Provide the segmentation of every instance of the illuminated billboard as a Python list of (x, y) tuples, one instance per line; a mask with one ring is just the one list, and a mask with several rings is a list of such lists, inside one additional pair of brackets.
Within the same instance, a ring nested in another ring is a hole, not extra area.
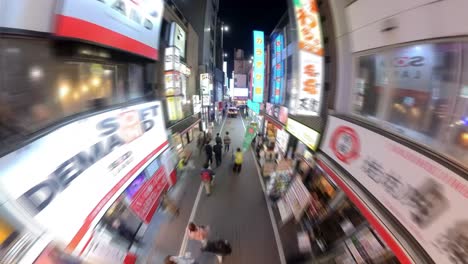
[(297, 22), (299, 57), (298, 58), (299, 64), (298, 89), (291, 101), (290, 108), (295, 115), (316, 116), (320, 115), (321, 101), (323, 91), (323, 48), (319, 15), (316, 0), (294, 0), (294, 10)]
[(253, 71), (253, 79), (252, 100), (259, 103), (263, 102), (264, 77), (264, 62), (265, 58), (264, 49), (264, 31), (253, 31), (254, 46)]
[(283, 83), (284, 77), (284, 64), (282, 56), (282, 51), (284, 47), (284, 42), (283, 35), (279, 34), (274, 40), (273, 46), (275, 51), (272, 60), (272, 64), (273, 68), (272, 73), (273, 78), (272, 81), (272, 91), (270, 101), (275, 104), (283, 104), (283, 93), (284, 87)]

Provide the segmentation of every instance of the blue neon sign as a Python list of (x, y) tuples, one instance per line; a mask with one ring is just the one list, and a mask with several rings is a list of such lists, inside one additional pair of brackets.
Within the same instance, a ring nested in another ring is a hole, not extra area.
[(270, 100), (273, 104), (283, 104), (283, 95), (284, 89), (283, 85), (284, 79), (284, 62), (282, 57), (282, 53), (284, 46), (283, 36), (280, 34), (275, 37), (273, 44), (274, 46), (274, 54), (272, 62), (273, 69), (272, 74), (274, 76), (272, 85), (273, 87)]

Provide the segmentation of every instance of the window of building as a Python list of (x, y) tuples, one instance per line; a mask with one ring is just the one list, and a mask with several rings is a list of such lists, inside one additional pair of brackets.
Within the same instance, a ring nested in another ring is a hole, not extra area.
[(22, 39), (5, 39), (0, 39), (0, 63), (2, 70), (0, 74), (0, 145), (12, 144), (34, 132), (75, 114), (120, 103), (143, 96), (143, 82), (144, 66), (138, 64), (118, 63), (110, 61), (100, 62), (94, 62), (67, 57), (57, 56), (56, 52), (48, 40)]
[(421, 43), (392, 48), (356, 56), (355, 61), (355, 74), (351, 109), (352, 113), (360, 115), (398, 133), (415, 140), (449, 156), (467, 166), (468, 160), (468, 42), (458, 42), (442, 41), (444, 42)]

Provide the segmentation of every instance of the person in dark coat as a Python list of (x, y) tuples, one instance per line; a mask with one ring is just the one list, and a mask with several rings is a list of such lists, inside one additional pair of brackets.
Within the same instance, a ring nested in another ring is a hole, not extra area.
[(211, 164), (213, 161), (213, 149), (211, 145), (210, 146), (210, 142), (207, 142), (205, 146), (206, 159), (206, 163), (209, 164)]
[(215, 139), (216, 144), (222, 144), (222, 138), (221, 138), (219, 133), (217, 133), (217, 135)]
[(222, 160), (222, 156), (223, 148), (221, 142), (217, 142), (217, 143), (213, 148), (213, 152), (215, 153), (215, 157), (217, 166), (218, 168), (220, 165)]

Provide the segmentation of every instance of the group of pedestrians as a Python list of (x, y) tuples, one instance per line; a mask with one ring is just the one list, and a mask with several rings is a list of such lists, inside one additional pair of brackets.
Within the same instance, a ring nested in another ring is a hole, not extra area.
[(231, 139), (228, 132), (227, 131), (223, 139), (221, 138), (220, 133), (217, 133), (215, 140), (215, 144), (213, 147), (211, 144), (211, 140), (208, 136), (204, 146), (204, 148), (206, 156), (206, 163), (210, 166), (213, 162), (213, 154), (214, 154), (216, 162), (216, 166), (218, 167), (220, 166), (222, 161), (223, 147), (223, 142), (224, 144), (224, 152), (228, 152), (230, 149)]

